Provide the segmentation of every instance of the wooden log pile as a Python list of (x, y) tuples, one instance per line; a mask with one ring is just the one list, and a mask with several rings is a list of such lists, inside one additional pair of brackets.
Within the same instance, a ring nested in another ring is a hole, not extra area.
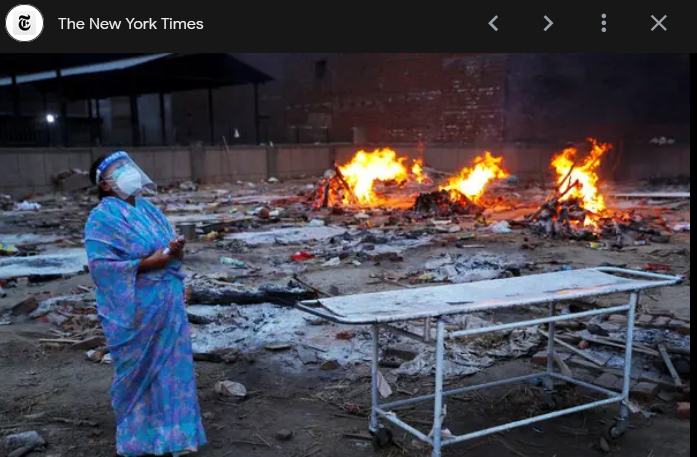
[(578, 229), (574, 227), (584, 227), (586, 220), (591, 213), (583, 207), (583, 202), (577, 198), (564, 199), (571, 191), (579, 186), (580, 182), (569, 183), (565, 189), (561, 190), (567, 180), (565, 180), (540, 207), (536, 212), (526, 218), (524, 225), (545, 236), (576, 239), (586, 239), (593, 238), (593, 231), (584, 229)]
[(337, 164), (335, 164), (332, 172), (324, 177), (311, 196), (313, 202), (313, 209), (319, 209), (328, 208), (348, 202), (348, 204), (355, 205), (359, 203), (358, 199), (341, 172)]
[[(420, 194), (417, 198), (413, 210), (417, 213), (434, 214), (438, 216), (448, 216), (453, 214), (464, 215), (462, 214), (480, 215), (485, 209), (474, 202), (464, 195), (456, 191), (448, 191), (442, 190), (433, 192)], [(452, 198), (454, 193), (460, 198)]]

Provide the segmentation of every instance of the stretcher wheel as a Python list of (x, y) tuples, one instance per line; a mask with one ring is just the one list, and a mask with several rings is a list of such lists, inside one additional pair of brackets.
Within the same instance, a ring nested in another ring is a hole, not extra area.
[(620, 439), (625, 435), (629, 428), (629, 420), (619, 420), (612, 424), (608, 427), (606, 431), (605, 436), (610, 442), (616, 441)]
[(384, 449), (391, 446), (393, 442), (393, 435), (392, 431), (388, 428), (381, 427), (376, 431), (372, 433), (372, 441), (374, 449), (377, 451)]

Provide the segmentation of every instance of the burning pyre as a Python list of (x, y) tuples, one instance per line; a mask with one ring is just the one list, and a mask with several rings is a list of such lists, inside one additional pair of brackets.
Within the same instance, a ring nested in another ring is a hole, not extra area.
[(613, 148), (610, 144), (601, 143), (589, 137), (590, 151), (586, 157), (581, 159), (576, 148), (568, 148), (553, 158), (551, 165), (555, 170), (558, 176), (555, 190), (538, 211), (528, 218), (528, 221), (542, 233), (551, 236), (586, 237), (598, 232), (600, 228), (600, 222), (606, 215), (606, 209), (605, 200), (599, 189), (599, 177), (596, 171), (601, 164), (601, 157)]
[(464, 168), (459, 174), (451, 178), (436, 191), (424, 192), (426, 188), (433, 189), (434, 184), (423, 168), (423, 162), (419, 159), (410, 161), (407, 157), (398, 157), (395, 151), (388, 149), (384, 149), (371, 152), (359, 151), (345, 166), (336, 165), (325, 177), (317, 188), (313, 197), (315, 209), (339, 206), (374, 207), (384, 206), (408, 208), (423, 213), (452, 214), (480, 214), (484, 209), (479, 201), (491, 181), (507, 177), (508, 173), (502, 167), (503, 157), (493, 157), (489, 151), (474, 160), (471, 167)]
[(510, 175), (502, 167), (504, 157), (494, 157), (489, 151), (485, 151), (484, 155), (475, 158), (471, 168), (466, 167), (456, 176), (450, 178), (446, 184), (441, 186), (438, 191), (419, 195), (414, 206), (415, 211), (425, 213), (434, 213), (442, 215), (451, 214), (481, 214), (485, 208), (480, 201), (490, 182), (497, 179), (504, 179)]
[(393, 191), (402, 189), (406, 186), (412, 184), (418, 185), (430, 183), (424, 172), (422, 160), (414, 160), (408, 165), (408, 157), (398, 157), (395, 151), (388, 149), (382, 149), (371, 152), (359, 151), (350, 162), (342, 166), (335, 164), (334, 169), (326, 175), (321, 183), (315, 196), (315, 208), (323, 208), (337, 206), (354, 205), (362, 207), (376, 207), (390, 204), (390, 197), (379, 191), (379, 187)]
[(485, 151), (484, 156), (476, 157), (472, 168), (464, 168), (459, 175), (450, 179), (447, 185), (441, 187), (439, 190), (448, 191), (452, 199), (456, 200), (460, 199), (464, 196), (473, 201), (478, 201), (482, 196), (486, 189), (488, 183), (494, 179), (506, 179), (509, 175), (502, 167), (503, 157), (494, 157), (489, 151)]

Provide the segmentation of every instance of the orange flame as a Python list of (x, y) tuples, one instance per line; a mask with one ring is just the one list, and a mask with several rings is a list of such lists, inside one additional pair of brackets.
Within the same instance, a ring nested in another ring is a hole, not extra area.
[(451, 178), (446, 186), (442, 186), (439, 190), (445, 190), (451, 192), (451, 199), (456, 200), (460, 198), (459, 193), (474, 201), (479, 200), (485, 191), (488, 183), (493, 179), (504, 179), (510, 175), (502, 167), (503, 157), (494, 157), (486, 150), (484, 156), (479, 156), (474, 159), (472, 168), (465, 168), (460, 172), (459, 176)]
[(412, 173), (419, 184), (420, 184), (424, 183), (425, 179), (425, 175), (423, 173), (423, 161), (420, 159), (415, 159), (412, 168)]
[(410, 179), (410, 172), (418, 182), (422, 182), (424, 178), (421, 160), (415, 160), (410, 171), (405, 164), (407, 157), (398, 157), (395, 151), (388, 149), (383, 149), (371, 152), (359, 151), (347, 165), (337, 167), (360, 203), (368, 205), (378, 203), (379, 199), (375, 194), (373, 188), (376, 181), (392, 181), (403, 182)]
[(597, 227), (596, 215), (601, 215), (606, 209), (605, 199), (599, 190), (599, 177), (596, 171), (601, 163), (601, 158), (604, 154), (612, 149), (612, 145), (599, 142), (593, 138), (589, 138), (591, 149), (590, 153), (585, 159), (581, 160), (577, 157), (578, 152), (576, 148), (568, 148), (553, 158), (552, 164), (558, 175), (557, 182), (561, 193), (573, 186), (571, 190), (562, 197), (560, 201), (566, 201), (573, 198), (580, 200), (585, 210), (591, 213), (586, 220), (585, 225)]

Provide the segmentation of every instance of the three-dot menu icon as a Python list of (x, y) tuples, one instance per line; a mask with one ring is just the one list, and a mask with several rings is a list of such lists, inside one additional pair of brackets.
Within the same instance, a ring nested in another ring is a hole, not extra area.
[(602, 32), (606, 32), (607, 30), (607, 28), (605, 26), (607, 25), (607, 21), (605, 20), (607, 17), (607, 15), (603, 13), (602, 16), (602, 22), (601, 22), (603, 27), (601, 28)]

